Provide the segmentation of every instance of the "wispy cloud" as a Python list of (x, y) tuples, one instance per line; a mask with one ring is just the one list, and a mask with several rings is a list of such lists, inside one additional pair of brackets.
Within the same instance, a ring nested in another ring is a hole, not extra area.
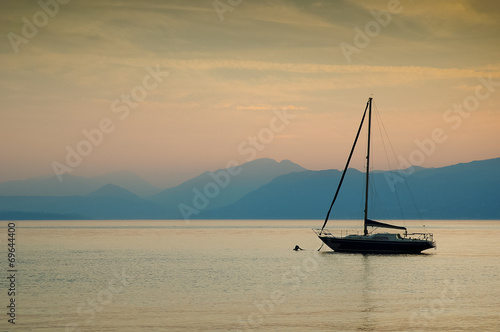
[[(363, 1), (359, 0), (331, 1), (271, 0), (243, 1), (221, 22), (210, 1), (156, 0), (96, 1), (71, 1), (27, 44), (20, 45), (22, 51), (15, 55), (5, 35), (10, 31), (21, 33), (23, 15), (29, 18), (41, 8), (36, 1), (0, 1), (0, 18), (3, 37), (0, 41), (0, 115), (5, 125), (2, 149), (13, 173), (29, 158), (19, 159), (19, 155), (34, 156), (31, 169), (46, 167), (66, 145), (78, 140), (82, 127), (93, 128), (100, 118), (114, 116), (109, 107), (112, 101), (127, 93), (142, 80), (146, 66), (158, 65), (171, 74), (134, 112), (134, 121), (128, 121), (113, 137), (113, 148), (101, 157), (117, 158), (130, 166), (136, 160), (126, 160), (135, 153), (147, 159), (149, 150), (163, 151), (167, 141), (170, 159), (159, 154), (153, 159), (157, 168), (181, 168), (191, 156), (206, 153), (208, 148), (196, 150), (201, 141), (218, 148), (239, 142), (243, 132), (253, 133), (254, 128), (266, 123), (269, 109), (282, 108), (301, 115), (289, 137), (295, 137), (294, 144), (279, 146), (284, 158), (308, 161), (306, 146), (322, 144), (331, 132), (331, 123), (342, 120), (357, 122), (353, 115), (359, 101), (372, 93), (383, 96), (400, 117), (398, 127), (406, 134), (419, 126), (402, 124), (410, 117), (432, 127), (432, 120), (420, 115), (433, 113), (440, 120), (443, 110), (477, 89), (477, 77), (490, 77), (500, 82), (499, 48), (500, 14), (498, 2), (465, 0), (435, 2), (430, 0), (400, 1), (404, 8), (349, 66), (338, 46), (341, 41), (352, 42), (355, 34), (353, 27), (363, 27), (374, 18), (372, 12), (387, 9), (388, 0)], [(494, 116), (498, 98), (496, 94), (476, 111)], [(223, 150), (209, 153), (214, 165), (225, 154)], [(98, 170), (100, 160), (96, 159), (87, 161)], [(303, 152), (296, 150), (299, 145), (305, 147)]]
[(237, 106), (236, 109), (239, 110), (265, 110), (265, 111), (277, 109), (284, 110), (308, 110), (308, 108), (304, 107), (299, 107), (291, 105), (282, 106), (264, 105), (259, 105), (257, 106)]
[(264, 71), (276, 71), (307, 74), (314, 73), (318, 74), (320, 73), (359, 74), (364, 73), (393, 74), (409, 74), (424, 77), (431, 79), (469, 77), (475, 77), (492, 73), (496, 77), (500, 76), (500, 71), (494, 72), (470, 69), (422, 67), (418, 66), (379, 66), (357, 65), (335, 65), (304, 63), (285, 63), (256, 61), (218, 60), (195, 59), (191, 60), (186, 60), (172, 59), (163, 61), (164, 65), (171, 68), (185, 70), (189, 69), (194, 70), (207, 70), (220, 68), (239, 69), (246, 69)]

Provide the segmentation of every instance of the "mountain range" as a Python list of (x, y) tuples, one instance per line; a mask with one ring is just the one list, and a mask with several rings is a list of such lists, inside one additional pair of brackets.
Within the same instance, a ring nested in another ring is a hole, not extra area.
[[(288, 160), (278, 162), (271, 159), (258, 159), (239, 166), (204, 173), (177, 186), (163, 190), (148, 183), (134, 173), (118, 172), (92, 178), (69, 176), (61, 184), (55, 177), (43, 177), (0, 183), (0, 220), (109, 219), (324, 219), (340, 179), (341, 171), (335, 170), (310, 171)], [(413, 167), (402, 171), (371, 171), (371, 186), (369, 209), (372, 218), (385, 219), (500, 219), (500, 158), (436, 168)], [(331, 219), (362, 219), (365, 174), (349, 168), (337, 201), (331, 215)]]
[(17, 180), (0, 183), (0, 196), (58, 196), (85, 195), (97, 190), (101, 187), (107, 184), (114, 184), (130, 191), (142, 197), (147, 197), (160, 192), (161, 189), (150, 184), (133, 172), (120, 171), (106, 174), (101, 176), (91, 177), (74, 176), (66, 173), (60, 182), (57, 176), (44, 176), (32, 178), (25, 180)]

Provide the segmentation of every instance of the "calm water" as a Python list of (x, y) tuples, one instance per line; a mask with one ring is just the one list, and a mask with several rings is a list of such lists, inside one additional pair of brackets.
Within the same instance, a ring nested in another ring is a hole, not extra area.
[[(336, 331), (500, 331), (500, 221), (426, 221), (426, 230), (434, 233), (438, 248), (423, 255), (369, 255), (333, 253), (324, 247), (318, 254), (320, 242), (310, 228), (320, 226), (322, 221), (202, 221), (186, 224), (182, 221), (17, 221), (16, 226), (17, 269), (16, 276), (16, 325), (9, 324), (4, 313), (0, 326), (7, 331)], [(1, 223), (2, 275), (7, 275), (7, 221)], [(6, 278), (1, 278), (1, 304), (5, 314), (8, 303)], [(335, 221), (329, 229), (354, 227), (351, 221)], [(421, 222), (407, 223), (413, 231), (421, 231)], [(297, 244), (306, 250), (297, 252), (291, 249)]]

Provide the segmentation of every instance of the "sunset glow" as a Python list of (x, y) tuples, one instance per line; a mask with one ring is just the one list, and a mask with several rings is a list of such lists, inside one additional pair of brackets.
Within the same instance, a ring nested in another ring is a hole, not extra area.
[(493, 1), (284, 1), (203, 1), (54, 1), (39, 2), (32, 1), (3, 1), (0, 5), (2, 39), (0, 43), (0, 109), (2, 165), (0, 182), (58, 173), (87, 176), (122, 170), (132, 171), (159, 187), (173, 186), (207, 170), (223, 169), (231, 159), (241, 163), (257, 158), (288, 159), (308, 169), (342, 168), (367, 99), (372, 95), (397, 154), (411, 162), (412, 154), (430, 139), (436, 144), (419, 165), (426, 167), (436, 167), (500, 156), (500, 61), (500, 5)]

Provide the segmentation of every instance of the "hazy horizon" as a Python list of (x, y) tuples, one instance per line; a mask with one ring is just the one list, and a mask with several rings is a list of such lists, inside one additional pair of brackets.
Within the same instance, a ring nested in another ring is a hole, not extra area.
[[(87, 175), (67, 174), (63, 175), (63, 182), (66, 176), (74, 176), (87, 178), (91, 178), (112, 175), (120, 173), (130, 173), (138, 176), (151, 185), (163, 190), (177, 186), (187, 181), (200, 176), (207, 172), (215, 172), (222, 169), (227, 169), (224, 167), (222, 168), (207, 169), (188, 177), (180, 177), (171, 182), (165, 182), (165, 184), (151, 182), (145, 177), (132, 171), (126, 170), (112, 170), (112, 171), (99, 174)], [(11, 181), (22, 181), (34, 179), (42, 179), (57, 178), (57, 176), (52, 173), (46, 175), (42, 175), (31, 177), (21, 178), (0, 182), (1, 183)], [(405, 169), (397, 168), (390, 169), (374, 168), (370, 171), (373, 173), (389, 171), (395, 171), (404, 173)], [(344, 169), (338, 168), (312, 169), (303, 168), (307, 171), (315, 171), (336, 170), (341, 171)], [(303, 166), (287, 159), (277, 160), (271, 158), (267, 158), (276, 161), (277, 163), (281, 163), (283, 161), (289, 161), (301, 167)], [(463, 163), (469, 163), (467, 162), (459, 162), (459, 163), (435, 167), (423, 167), (426, 168), (437, 168), (451, 166)], [(349, 169), (354, 169), (360, 172), (364, 172), (364, 169), (350, 166)], [(249, 163), (253, 161), (265, 158), (258, 158), (247, 163)], [(480, 161), (482, 160), (473, 160), (469, 162)], [(240, 166), (246, 163), (235, 165), (236, 166)], [(410, 167), (422, 167), (413, 165)], [(500, 157), (490, 158), (495, 159), (500, 158)]]
[[(499, 37), (500, 33), (500, 4), (493, 1), (456, 1), (452, 2), (412, 1), (248, 1), (86, 1), (39, 1), (0, 2), (2, 38), (0, 42), (0, 101), (2, 167), (0, 182), (61, 173), (82, 176), (95, 176), (115, 171), (132, 171), (157, 187), (169, 187), (207, 171), (225, 168), (232, 161), (240, 164), (259, 158), (287, 159), (307, 169), (342, 169), (368, 97), (372, 96), (397, 155), (422, 167), (438, 167), (499, 157), (500, 85)], [(362, 158), (351, 166), (362, 169)]]

